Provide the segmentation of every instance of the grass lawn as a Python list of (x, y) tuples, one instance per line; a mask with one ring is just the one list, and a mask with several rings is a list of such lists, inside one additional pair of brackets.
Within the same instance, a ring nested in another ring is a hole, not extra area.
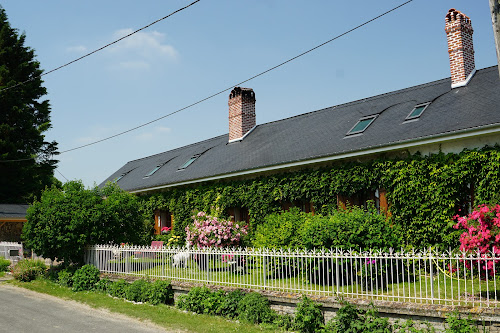
[(145, 304), (136, 304), (120, 299), (116, 299), (108, 296), (102, 293), (94, 292), (74, 292), (69, 288), (60, 286), (47, 280), (39, 279), (28, 283), (24, 283), (13, 280), (6, 282), (15, 285), (24, 288), (58, 297), (63, 299), (74, 300), (88, 305), (94, 308), (102, 308), (144, 321), (148, 321), (171, 330), (193, 332), (274, 332), (274, 330), (264, 328), (249, 324), (232, 322), (220, 317), (204, 315), (199, 315), (183, 312), (171, 306), (162, 305), (156, 306)]

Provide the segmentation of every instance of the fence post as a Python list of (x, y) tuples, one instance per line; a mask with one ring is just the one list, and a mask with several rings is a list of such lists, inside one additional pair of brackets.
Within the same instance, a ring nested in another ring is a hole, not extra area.
[(267, 265), (266, 262), (266, 256), (264, 252), (263, 255), (263, 286), (265, 290), (266, 288), (266, 275), (267, 277), (266, 270)]
[(431, 295), (431, 303), (434, 304), (434, 275), (433, 268), (432, 253), (432, 249), (429, 249), (429, 253), (430, 269), (430, 277)]

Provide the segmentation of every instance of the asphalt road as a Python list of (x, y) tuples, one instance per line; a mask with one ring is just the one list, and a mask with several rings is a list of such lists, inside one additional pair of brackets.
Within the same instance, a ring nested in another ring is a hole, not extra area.
[(149, 323), (144, 323), (125, 316), (109, 312), (105, 310), (94, 309), (78, 302), (60, 299), (49, 295), (41, 294), (21, 288), (0, 283), (0, 332), (28, 332), (32, 333), (45, 332), (101, 332), (114, 333), (143, 332), (152, 333), (168, 331)]

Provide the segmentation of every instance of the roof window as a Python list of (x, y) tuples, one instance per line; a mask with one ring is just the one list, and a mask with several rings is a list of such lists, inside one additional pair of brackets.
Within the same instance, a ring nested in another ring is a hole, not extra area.
[(409, 120), (419, 118), (428, 106), (431, 103), (423, 103), (425, 104), (420, 104), (415, 106), (414, 108), (406, 118), (405, 120)]
[(369, 126), (377, 117), (379, 115), (374, 115), (370, 116), (361, 118), (347, 134), (348, 135), (363, 133)]
[(147, 178), (151, 176), (155, 173), (162, 167), (173, 159), (172, 157), (171, 159), (170, 159), (165, 162), (159, 164), (149, 172), (149, 173), (144, 176), (144, 178)]
[(126, 172), (123, 173), (117, 177), (111, 182), (116, 183), (129, 173), (134, 169), (130, 170)]
[(198, 153), (189, 158), (182, 166), (178, 168), (178, 171), (181, 171), (187, 168), (188, 167), (199, 158), (199, 157), (212, 148), (212, 147), (206, 149), (200, 153)]
[(190, 165), (197, 159), (202, 155), (200, 154), (195, 154), (182, 165), (178, 170), (183, 170), (187, 168)]

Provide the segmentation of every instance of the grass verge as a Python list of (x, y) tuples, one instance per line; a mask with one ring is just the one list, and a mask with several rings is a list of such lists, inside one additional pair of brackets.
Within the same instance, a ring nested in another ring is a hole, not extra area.
[(120, 299), (116, 299), (102, 293), (94, 292), (74, 292), (69, 288), (61, 286), (47, 280), (42, 279), (38, 279), (31, 282), (25, 283), (13, 280), (6, 282), (7, 283), (34, 291), (54, 296), (59, 298), (81, 302), (94, 308), (102, 308), (134, 318), (144, 321), (148, 321), (160, 326), (168, 330), (190, 332), (272, 332), (275, 330), (267, 329), (249, 324), (232, 322), (220, 317), (187, 313), (181, 311), (171, 306), (162, 305), (156, 306), (145, 304), (136, 304)]

